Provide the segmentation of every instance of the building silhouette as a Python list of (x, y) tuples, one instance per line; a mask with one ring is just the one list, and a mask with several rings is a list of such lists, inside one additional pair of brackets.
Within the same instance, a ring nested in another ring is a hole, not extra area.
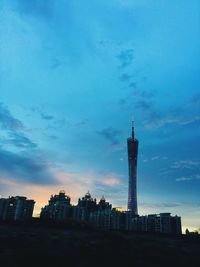
[(69, 196), (65, 194), (65, 190), (61, 190), (58, 195), (51, 195), (48, 205), (45, 206), (41, 211), (40, 218), (43, 220), (51, 220), (59, 222), (67, 221), (66, 220), (71, 217), (72, 209), (72, 207), (70, 203), (71, 200)]
[(93, 199), (89, 191), (84, 195), (86, 196), (83, 197), (78, 199), (78, 203), (76, 207), (75, 205), (73, 208), (73, 219), (76, 221), (84, 222), (88, 222), (90, 217), (90, 213), (93, 212), (95, 212), (98, 208), (97, 204), (96, 199)]
[(112, 207), (112, 205), (108, 203), (103, 195), (102, 197), (97, 205), (96, 211), (90, 212), (89, 223), (95, 227), (104, 230), (110, 230), (111, 226)]
[(138, 214), (137, 199), (137, 166), (138, 146), (138, 141), (135, 137), (134, 128), (134, 121), (132, 121), (132, 136), (127, 139), (128, 159), (129, 180), (128, 185), (128, 211), (130, 211), (132, 215), (136, 215)]
[(0, 201), (0, 220), (5, 221), (23, 221), (30, 220), (32, 217), (35, 201), (33, 200), (28, 200), (26, 197), (22, 196), (11, 196), (13, 197), (5, 198), (1, 198)]
[(129, 230), (141, 232), (158, 233), (167, 234), (182, 234), (181, 219), (181, 217), (177, 216), (172, 216), (171, 213), (162, 213), (158, 214), (152, 214), (144, 216), (138, 216), (133, 218), (129, 218), (129, 222), (127, 230)]
[(49, 201), (49, 204), (42, 208), (40, 216), (41, 220), (52, 221), (58, 223), (77, 223), (81, 225), (87, 225), (92, 227), (96, 229), (100, 229), (106, 231), (110, 231), (114, 230), (117, 231), (122, 230), (140, 232), (158, 233), (169, 234), (181, 234), (181, 217), (177, 216), (173, 216), (169, 213), (152, 214), (144, 216), (133, 215), (131, 211), (123, 211), (119, 208), (112, 208), (112, 205), (108, 202), (106, 200), (104, 196), (97, 202), (96, 198), (92, 198), (91, 194), (88, 192), (81, 198), (78, 199), (77, 205), (70, 205), (70, 197), (66, 195), (64, 191), (60, 191), (58, 195), (52, 195)]

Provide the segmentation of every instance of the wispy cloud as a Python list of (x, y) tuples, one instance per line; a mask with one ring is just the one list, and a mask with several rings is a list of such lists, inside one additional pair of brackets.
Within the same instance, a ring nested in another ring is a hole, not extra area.
[[(152, 99), (154, 96), (154, 92), (143, 90), (132, 90), (132, 92), (128, 93), (125, 97), (120, 99), (117, 103), (117, 106), (118, 104), (120, 108), (127, 109), (132, 109), (133, 107), (139, 111), (144, 113), (144, 111), (146, 115), (153, 114), (154, 108), (154, 103), (152, 100)], [(136, 87), (136, 84), (135, 85)]]
[(200, 162), (199, 161), (185, 160), (180, 160), (175, 162), (174, 162), (171, 167), (173, 169), (194, 169), (200, 166)]
[(144, 111), (148, 110), (146, 111), (148, 111), (152, 109), (152, 103), (147, 101), (141, 100), (143, 101), (139, 101), (135, 103), (135, 107), (138, 109), (140, 109)]
[(53, 0), (47, 0), (49, 1), (43, 0), (28, 0), (30, 1), (22, 0), (16, 0), (16, 4), (15, 2), (18, 12), (19, 12), (23, 14), (37, 16), (35, 17), (40, 17), (51, 18), (53, 14)]
[(157, 129), (162, 127), (173, 126), (188, 126), (192, 125), (199, 124), (200, 120), (200, 118), (199, 109), (194, 108), (194, 107), (195, 106), (191, 105), (191, 101), (186, 101), (184, 105), (185, 108), (178, 106), (171, 107), (165, 108), (162, 112), (158, 112), (154, 106), (151, 106), (151, 109), (149, 109), (149, 118), (145, 121), (144, 125), (148, 128)]
[(58, 68), (59, 67), (64, 64), (64, 62), (57, 58), (53, 58), (52, 60), (51, 67), (53, 70)]
[(30, 157), (19, 154), (14, 153), (4, 150), (0, 150), (0, 170), (1, 176), (6, 177), (12, 180), (28, 182), (34, 184), (54, 184), (57, 182), (55, 177), (54, 176), (48, 163), (36, 155), (31, 155)]
[(110, 145), (116, 145), (120, 143), (119, 138), (118, 139), (119, 135), (123, 132), (122, 131), (111, 128), (113, 127), (109, 127), (107, 128), (106, 128), (100, 131), (96, 131), (96, 133), (102, 136), (112, 144)]
[(121, 82), (126, 82), (130, 80), (132, 76), (126, 73), (123, 73), (119, 78)]
[(51, 120), (55, 118), (51, 115), (45, 114), (46, 113), (41, 113), (41, 118), (45, 120)]
[(26, 136), (22, 133), (15, 132), (11, 132), (8, 139), (4, 141), (4, 144), (11, 144), (17, 147), (22, 148), (36, 148), (37, 146), (37, 144), (33, 142)]
[(28, 138), (25, 133), (27, 130), (22, 121), (13, 116), (7, 107), (1, 103), (0, 104), (0, 125), (1, 129), (5, 131), (7, 133), (3, 139), (1, 139), (1, 143), (4, 145), (12, 145), (19, 148), (24, 148), (29, 149), (38, 147), (36, 146), (38, 145)]
[(199, 123), (200, 121), (200, 116), (188, 117), (168, 117), (154, 116), (154, 120), (151, 116), (151, 119), (147, 122), (145, 122), (145, 126), (148, 128), (160, 128), (168, 125), (172, 125), (183, 126), (195, 123)]
[(158, 160), (160, 157), (159, 156), (155, 156), (150, 159), (153, 161)]
[(184, 125), (182, 126), (191, 124), (195, 123), (199, 123), (200, 121), (200, 116), (194, 116), (194, 117), (183, 119), (182, 118), (179, 122), (179, 125)]
[(150, 161), (155, 161), (160, 160), (164, 161), (162, 160), (166, 160), (169, 158), (165, 156), (154, 156), (150, 158), (147, 158), (143, 159), (143, 162), (146, 163)]
[(115, 177), (116, 176), (105, 176), (105, 178), (104, 176), (102, 180), (101, 178), (101, 181), (102, 185), (109, 186), (113, 186), (120, 185), (121, 183), (120, 179)]
[(54, 116), (50, 114), (47, 113), (44, 109), (44, 107), (32, 107), (31, 110), (33, 113), (39, 114), (42, 119), (49, 121), (49, 120), (53, 120), (54, 118)]
[(132, 49), (125, 49), (127, 50), (123, 50), (120, 52), (121, 53), (117, 55), (117, 57), (120, 63), (120, 68), (124, 68), (128, 66), (133, 62), (134, 58), (134, 50)]
[(0, 124), (2, 128), (7, 130), (16, 131), (24, 130), (24, 126), (22, 122), (13, 116), (6, 106), (1, 103), (0, 104)]
[(195, 180), (200, 180), (200, 175), (196, 174), (197, 175), (185, 176), (184, 176), (177, 178), (176, 179), (177, 182), (181, 182)]
[[(129, 96), (132, 97), (132, 96), (135, 97), (140, 97), (142, 99), (148, 100), (153, 98), (155, 96), (155, 92), (153, 90), (147, 91), (149, 90), (133, 90), (135, 91), (131, 92)], [(134, 83), (133, 85), (132, 83), (128, 86), (133, 87), (134, 87)]]
[(165, 208), (170, 208), (177, 207), (181, 206), (181, 203), (177, 203), (171, 202), (167, 203), (169, 202), (157, 203), (149, 203), (141, 202), (140, 205), (141, 207), (150, 208), (157, 208), (155, 209), (160, 208), (160, 209)]
[(194, 105), (198, 105), (199, 107), (200, 103), (200, 94), (199, 93), (194, 95), (193, 95), (190, 100), (189, 103), (189, 105), (193, 106)]
[(135, 82), (131, 82), (129, 85), (130, 88), (135, 88), (133, 89), (137, 88), (137, 83)]
[(145, 122), (145, 126), (148, 128), (160, 128), (164, 126), (174, 124), (178, 124), (179, 120), (178, 118), (164, 118), (159, 116), (159, 117), (153, 115), (148, 122)]

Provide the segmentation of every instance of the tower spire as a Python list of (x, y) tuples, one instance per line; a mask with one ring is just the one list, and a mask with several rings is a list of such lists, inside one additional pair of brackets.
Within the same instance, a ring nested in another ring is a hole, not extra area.
[(132, 137), (134, 140), (134, 117), (132, 115)]

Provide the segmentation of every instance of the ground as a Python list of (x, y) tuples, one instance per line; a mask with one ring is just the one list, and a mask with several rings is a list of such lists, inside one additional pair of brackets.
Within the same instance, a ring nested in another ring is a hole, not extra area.
[(135, 233), (109, 232), (103, 232), (86, 229), (74, 229), (63, 227), (58, 228), (50, 226), (40, 225), (5, 225), (0, 225), (0, 267), (35, 267), (50, 266), (58, 267), (79, 266), (84, 267), (95, 266), (130, 266), (134, 267), (141, 266), (159, 266), (187, 266), (191, 267), (196, 266), (200, 266), (200, 237), (175, 236), (157, 235), (153, 234)]

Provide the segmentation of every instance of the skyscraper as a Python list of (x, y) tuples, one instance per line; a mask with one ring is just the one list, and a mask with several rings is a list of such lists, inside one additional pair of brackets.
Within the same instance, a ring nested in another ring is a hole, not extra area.
[(139, 140), (135, 139), (134, 132), (134, 121), (132, 121), (132, 136), (127, 139), (128, 157), (129, 178), (128, 195), (128, 209), (133, 215), (137, 215), (138, 214), (137, 201), (137, 177), (137, 165), (138, 145), (138, 141)]

